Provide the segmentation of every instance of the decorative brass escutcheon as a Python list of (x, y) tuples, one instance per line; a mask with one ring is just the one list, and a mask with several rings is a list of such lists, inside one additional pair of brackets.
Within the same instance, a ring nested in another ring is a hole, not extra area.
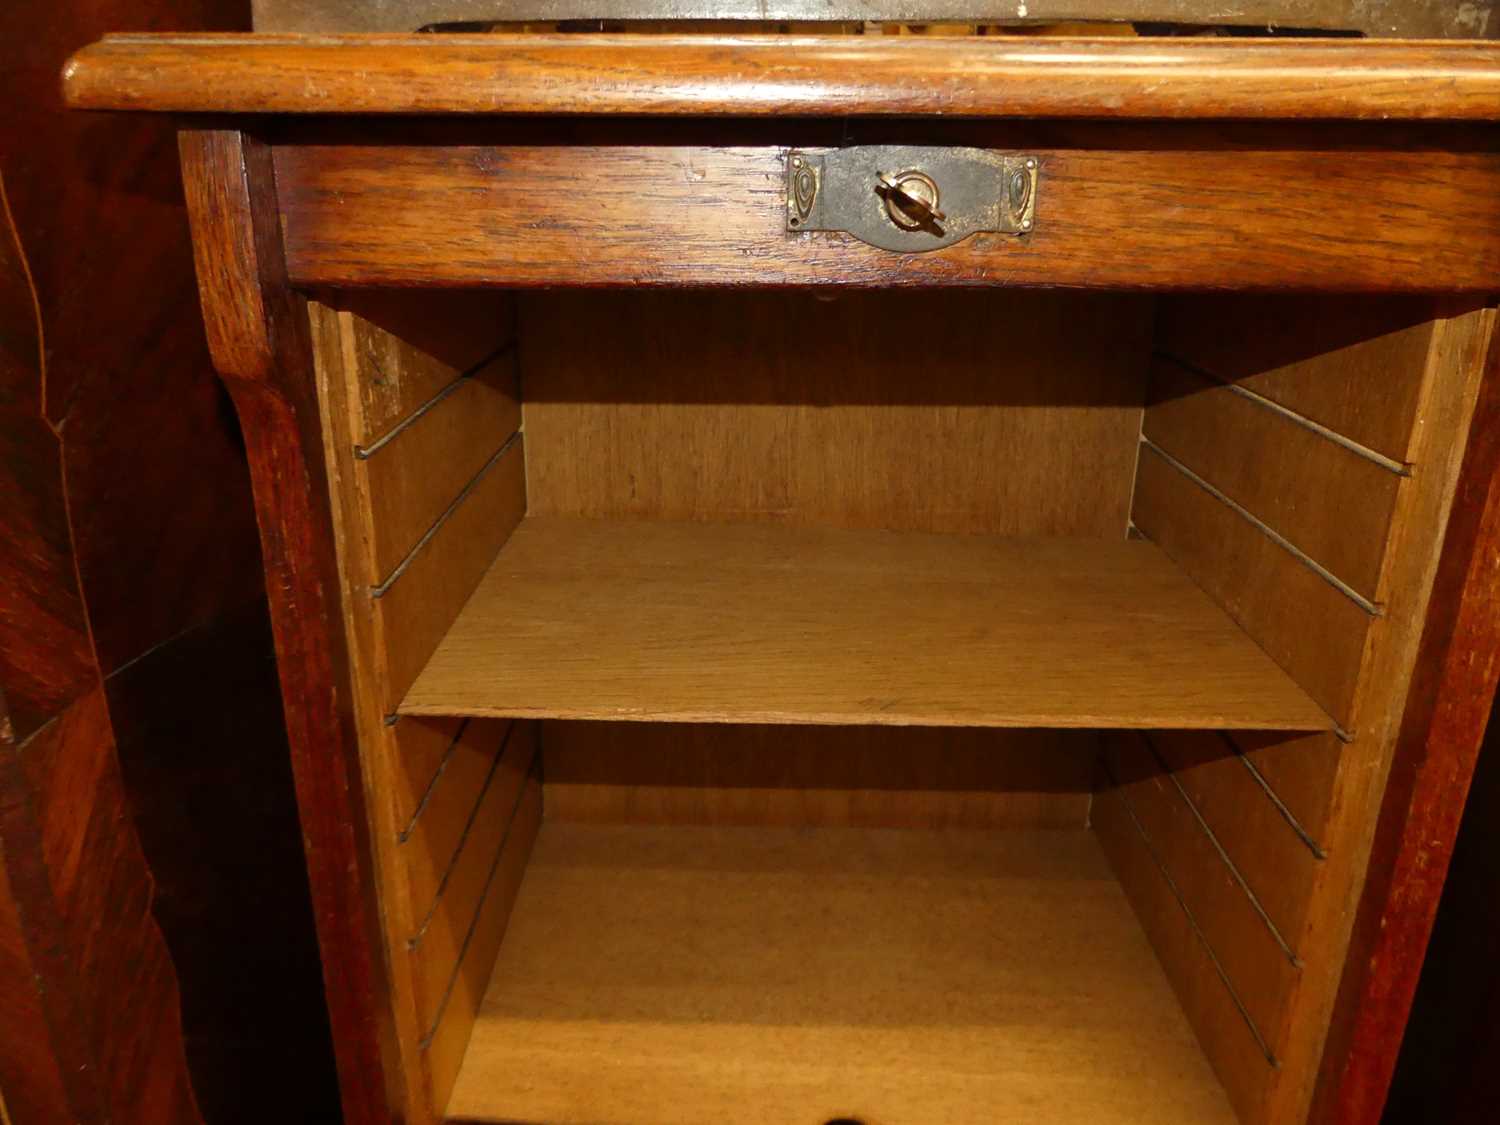
[(858, 146), (819, 152), (796, 150), (787, 153), (786, 224), (788, 232), (842, 231), (878, 248), (915, 253), (945, 247), (983, 231), (1021, 235), (1034, 228), (1039, 168), (1038, 158), (964, 147)]

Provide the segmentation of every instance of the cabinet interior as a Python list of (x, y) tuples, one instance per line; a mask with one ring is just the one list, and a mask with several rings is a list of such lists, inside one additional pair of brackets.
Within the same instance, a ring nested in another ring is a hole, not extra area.
[(578, 291), (318, 294), (310, 306), (365, 778), (410, 1121), (689, 1122), (1290, 1121), (1306, 1111), (1413, 650), (1491, 323), (1490, 310), (1423, 299), (1294, 295), (1178, 295), (961, 289), (942, 291)]

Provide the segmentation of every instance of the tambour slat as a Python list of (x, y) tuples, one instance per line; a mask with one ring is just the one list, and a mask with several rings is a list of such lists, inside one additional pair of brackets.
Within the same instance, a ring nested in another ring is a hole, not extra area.
[(1372, 618), (1367, 612), (1226, 505), (1209, 494), (1146, 447), (1139, 465), (1133, 517), (1135, 524), (1229, 612), (1230, 616), (1340, 724), (1348, 724), (1366, 636)]
[(500, 356), (473, 373), (448, 385), (369, 453), (356, 453), (355, 470), (369, 496), (374, 582), (384, 581), (411, 551), (434, 521), (521, 425), (513, 356)]
[(1091, 820), (1113, 868), (1145, 930), (1203, 1048), (1241, 1120), (1258, 1121), (1278, 1077), (1235, 1000), (1147, 846), (1123, 793), (1115, 789), (1096, 795)]
[(526, 794), (536, 747), (533, 725), (519, 723), (492, 771), (488, 770), (465, 815), (457, 849), (444, 868), (437, 896), (414, 915), (416, 928), (408, 937), (405, 953), (414, 962), (420, 1023), (429, 1030), (438, 1020), (445, 992), (464, 948), (469, 930), (483, 899), (502, 846), (509, 846), (511, 824)]
[(466, 946), (445, 990), (435, 1024), (428, 1030), (424, 1054), (430, 1071), (434, 1105), (445, 1106), (454, 1085), (496, 958), (542, 819), (542, 785), (534, 772), (527, 782), (502, 852), (497, 856), (482, 899), (466, 933)]
[(1372, 602), (1376, 600), (1389, 527), (1401, 475), (1227, 388), (1163, 359), (1154, 363), (1143, 432), (1153, 442), (1281, 534), (1297, 548)]
[(1291, 295), (1215, 294), (1178, 296), (1159, 302), (1157, 348), (1218, 378), (1259, 394), (1399, 463), (1408, 459), (1436, 308), (1431, 300), (1407, 297), (1381, 298), (1320, 295), (1316, 300)]
[(487, 788), (494, 785), (501, 766), (499, 761), (511, 724), (471, 720), (453, 746), (417, 813), (399, 837), (398, 859), (407, 873), (410, 897), (418, 916), (438, 906), (438, 894), (464, 846), (465, 834), (476, 830), (472, 821), (477, 815)]
[(1265, 1046), (1273, 1055), (1281, 1038), (1284, 1021), (1301, 974), (1288, 952), (1236, 875), (1194, 817), (1190, 806), (1161, 766), (1146, 736), (1132, 732), (1108, 736), (1106, 756), (1112, 778), (1122, 786), (1121, 796), (1129, 802), (1140, 830), (1157, 856), (1214, 955)]
[(402, 717), (388, 728), (389, 738), (382, 743), (394, 759), (391, 765), (393, 819), (395, 832), (403, 832), (411, 825), (423, 800), (427, 797), (467, 720), (445, 717), (417, 719)]
[[(1285, 942), (1296, 952), (1319, 860), (1313, 848), (1280, 811), (1273, 796), (1263, 789), (1226, 734), (1215, 732), (1161, 732), (1152, 733), (1149, 743), (1171, 773), (1170, 783), (1175, 783), (1234, 866)], [(1321, 830), (1321, 821), (1312, 825)]]
[(433, 530), (432, 537), (417, 550), (408, 568), (399, 574), (379, 598), (372, 598), (372, 611), (380, 616), (386, 640), (385, 712), (391, 714), (516, 525), (525, 511), (524, 456), (519, 438), (487, 465), (473, 483), (472, 490)]

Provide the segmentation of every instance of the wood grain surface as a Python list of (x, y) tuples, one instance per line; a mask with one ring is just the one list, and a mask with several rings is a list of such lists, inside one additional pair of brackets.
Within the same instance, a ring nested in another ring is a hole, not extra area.
[[(389, 998), (406, 1081), (405, 1121), (423, 1125), (441, 1120), (483, 981), (472, 979), (503, 928), (503, 893), (493, 892), (496, 840), (506, 835), (518, 782), (532, 760), (533, 732), (515, 724), (394, 718), (392, 710), (525, 509), (523, 449), (513, 431), (518, 423), (510, 302), (487, 293), (411, 295), (365, 291), (309, 303), (324, 450), (329, 478), (362, 769), (371, 800), (371, 836), (391, 982)], [(508, 846), (498, 865), (518, 877), (526, 847)], [(406, 540), (412, 549), (394, 564), (381, 545)]]
[(974, 833), (839, 829), (628, 828), (545, 824), (538, 839), (448, 1113), (452, 1121), (698, 1125), (709, 1120), (761, 1125), (848, 1119), (921, 1125), (987, 1125), (993, 1121), (1229, 1124), (1235, 1120), (1094, 841), (1083, 831)]
[(1124, 789), (1115, 786), (1097, 793), (1091, 813), (1091, 826), (1147, 938), (1200, 1045), (1242, 1123), (1262, 1120), (1277, 1074), (1221, 974), (1210, 949), (1200, 935), (1164, 873), (1162, 858), (1144, 835)]
[[(776, 125), (715, 123), (501, 124), (450, 122), (444, 128), (369, 125), (291, 129), (276, 149), (277, 177), (289, 268), (295, 281), (306, 285), (787, 286), (1053, 285), (1144, 289), (1211, 288), (1453, 291), (1491, 288), (1500, 272), (1500, 156), (1492, 131), (1383, 126), (1019, 125), (1004, 123), (856, 123), (845, 129), (791, 120)], [(1034, 230), (1025, 235), (979, 234), (946, 249), (906, 254), (878, 250), (841, 233), (786, 231), (784, 170), (787, 148), (875, 143), (958, 144), (1032, 153), (1041, 161)]]
[(127, 802), (102, 676), (89, 632), (70, 525), (61, 435), (45, 416), (46, 354), (41, 310), (5, 188), (0, 178), (0, 467), (0, 697), (0, 1018), (0, 1080), (8, 1119), (17, 1122), (146, 1125), (201, 1125), (185, 1057), (178, 980), (152, 910), (154, 885)]
[(392, 1022), (359, 753), (351, 713), (349, 668), (305, 300), (288, 288), (274, 202), (274, 176), (268, 148), (238, 131), (188, 130), (180, 135), (184, 181), (205, 323), (213, 362), (231, 392), (245, 433), (256, 500), (287, 727), (346, 1123), (389, 1125), (406, 1098)]
[(1398, 463), (1408, 463), (1427, 359), (1441, 305), (1431, 298), (1321, 295), (1312, 300), (1300, 294), (1178, 294), (1159, 302), (1155, 346), (1169, 357), (1265, 398)]
[(1381, 1114), (1458, 829), (1460, 816), (1500, 675), (1500, 345), (1491, 342), (1482, 386), (1456, 487), (1433, 587), (1371, 850), (1370, 867), (1339, 989), (1337, 1013), (1323, 1059), (1316, 1120), (1362, 1125), (1377, 1125)]
[(543, 517), (523, 521), (401, 704), (401, 713), (634, 720), (969, 726), (1326, 728), (1329, 718), (1156, 549), (1145, 543), (783, 528), (755, 525), (596, 521)]
[(1398, 470), (1382, 465), (1224, 385), (1163, 359), (1153, 364), (1148, 406), (1142, 430), (1145, 437), (1294, 545), (1303, 554), (1370, 602), (1375, 600), (1400, 477)]
[(580, 721), (544, 723), (546, 813), (549, 821), (613, 824), (864, 827), (869, 828), (1077, 828), (1086, 825), (1099, 743), (1093, 731), (692, 724), (608, 723)]
[(387, 579), (422, 539), (434, 522), (520, 427), (521, 415), (517, 397), (517, 372), (513, 355), (495, 358), (468, 377), (449, 385), (449, 392), (412, 417), (377, 448), (356, 451), (355, 486), (367, 499), (371, 509), (372, 560), (380, 582)]
[(1197, 930), (1229, 982), (1264, 1055), (1274, 1056), (1300, 980), (1301, 966), (1286, 949), (1207, 834), (1143, 732), (1110, 732), (1106, 737), (1105, 762), (1143, 835), (1154, 851), (1174, 891), (1191, 911)]
[(1126, 527), (1142, 406), (1152, 303), (1139, 295), (1013, 292), (849, 293), (824, 301), (805, 293), (526, 293), (521, 300), (528, 509), (533, 514), (612, 518), (739, 521), (938, 532), (1121, 538)]
[(1500, 47), (1493, 43), (1299, 39), (1227, 41), (1215, 38), (973, 38), (566, 34), (461, 36), (116, 35), (76, 53), (64, 71), (65, 93), (75, 107), (221, 113), (552, 113), (788, 115), (924, 115), (1018, 117), (1500, 119)]
[[(898, 21), (927, 25), (934, 23), (1004, 25), (1023, 32), (1027, 26), (1080, 21), (1135, 21), (1175, 24), (1274, 28), (1362, 30), (1371, 35), (1430, 38), (1480, 36), (1492, 28), (1490, 0), (1461, 4), (1383, 0), (1034, 0), (1023, 9), (1002, 0), (777, 0), (529, 0), (510, 0), (503, 9), (504, 19), (538, 21), (585, 20), (859, 21)], [(251, 0), (256, 30), (297, 32), (366, 31), (401, 32), (433, 24), (496, 20), (501, 13), (490, 0), (393, 0), (352, 6), (345, 0)], [(868, 33), (882, 33), (878, 23)]]

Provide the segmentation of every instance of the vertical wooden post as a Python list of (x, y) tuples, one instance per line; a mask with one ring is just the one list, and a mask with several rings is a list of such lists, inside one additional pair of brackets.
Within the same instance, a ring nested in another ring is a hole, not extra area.
[(235, 130), (187, 130), (180, 135), (180, 150), (201, 300), (211, 355), (235, 402), (249, 454), (288, 731), (346, 1125), (384, 1125), (396, 1121), (405, 1099), (389, 999), (358, 749), (352, 717), (348, 665), (305, 302), (287, 283), (270, 148)]

